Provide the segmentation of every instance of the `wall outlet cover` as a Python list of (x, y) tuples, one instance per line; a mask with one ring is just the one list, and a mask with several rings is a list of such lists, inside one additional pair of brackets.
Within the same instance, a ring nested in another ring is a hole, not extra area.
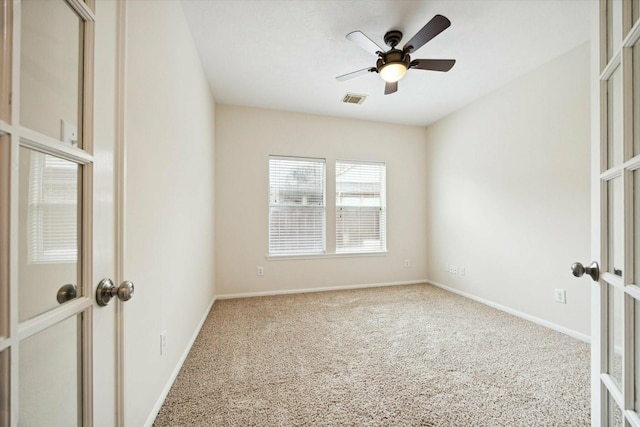
[(165, 330), (160, 333), (160, 355), (164, 355), (166, 352), (166, 347), (167, 343), (166, 338), (167, 331)]
[(566, 290), (564, 289), (555, 289), (554, 291), (555, 297), (555, 301), (561, 303), (566, 304)]

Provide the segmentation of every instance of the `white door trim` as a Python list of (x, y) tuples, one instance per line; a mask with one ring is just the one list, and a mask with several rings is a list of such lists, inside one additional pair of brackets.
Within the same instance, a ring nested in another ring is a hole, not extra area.
[[(116, 47), (116, 135), (114, 159), (115, 191), (115, 215), (116, 219), (115, 230), (116, 234), (115, 239), (115, 278), (117, 283), (124, 281), (125, 253), (125, 224), (126, 178), (126, 73), (126, 64), (127, 42), (126, 34), (127, 20), (127, 5), (126, 0), (117, 0)], [(125, 387), (124, 368), (125, 362), (124, 353), (125, 333), (126, 329), (124, 313), (125, 307), (119, 298), (116, 303), (116, 422), (118, 427), (124, 427), (125, 413)]]

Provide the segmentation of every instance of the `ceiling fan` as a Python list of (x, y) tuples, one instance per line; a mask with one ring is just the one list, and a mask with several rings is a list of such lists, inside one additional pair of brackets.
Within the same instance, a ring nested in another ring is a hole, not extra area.
[(356, 71), (336, 77), (337, 81), (343, 81), (373, 72), (378, 73), (385, 82), (385, 95), (391, 94), (397, 91), (399, 80), (404, 76), (408, 69), (416, 69), (446, 72), (452, 68), (456, 61), (452, 59), (419, 59), (411, 60), (410, 55), (451, 25), (450, 20), (441, 15), (436, 15), (407, 42), (401, 50), (396, 48), (402, 37), (402, 32), (395, 30), (388, 31), (384, 37), (384, 42), (390, 49), (386, 51), (360, 31), (354, 31), (346, 35), (347, 39), (355, 43), (362, 48), (378, 57), (375, 67), (371, 67)]

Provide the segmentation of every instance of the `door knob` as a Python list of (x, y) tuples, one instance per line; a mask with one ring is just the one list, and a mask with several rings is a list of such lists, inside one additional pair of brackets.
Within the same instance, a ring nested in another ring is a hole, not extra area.
[(123, 301), (127, 301), (131, 299), (134, 293), (134, 284), (130, 281), (125, 281), (121, 283), (119, 287), (116, 288), (112, 280), (108, 278), (105, 278), (100, 281), (96, 291), (96, 299), (99, 306), (104, 306), (108, 305), (112, 298), (116, 296)]
[(133, 282), (126, 280), (124, 280), (117, 289), (117, 295), (119, 299), (125, 302), (131, 299), (134, 293), (134, 286)]
[(575, 277), (582, 277), (585, 273), (591, 277), (593, 281), (599, 281), (599, 267), (598, 263), (594, 261), (588, 267), (584, 267), (581, 263), (577, 262), (571, 265), (571, 271)]
[(59, 304), (62, 304), (73, 299), (77, 297), (77, 289), (76, 285), (72, 284), (66, 284), (59, 289), (57, 293), (57, 300)]

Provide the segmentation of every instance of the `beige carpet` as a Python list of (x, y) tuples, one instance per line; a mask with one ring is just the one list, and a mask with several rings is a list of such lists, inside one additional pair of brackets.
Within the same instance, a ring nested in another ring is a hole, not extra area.
[(590, 424), (589, 393), (589, 345), (578, 340), (428, 285), (392, 287), (216, 301), (214, 306), (155, 422), (155, 426), (586, 426)]

